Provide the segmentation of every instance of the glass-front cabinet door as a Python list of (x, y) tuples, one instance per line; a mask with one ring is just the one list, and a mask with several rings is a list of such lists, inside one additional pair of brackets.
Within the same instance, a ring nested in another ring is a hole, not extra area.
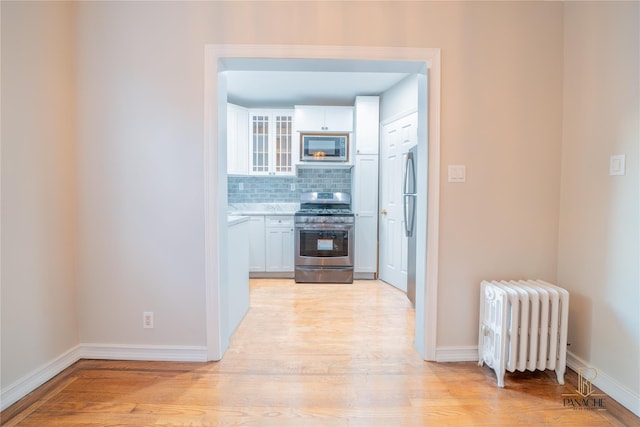
[(251, 172), (256, 173), (269, 173), (269, 168), (269, 114), (251, 113), (251, 147)]
[(277, 114), (274, 116), (275, 122), (275, 174), (289, 174), (293, 173), (293, 112), (291, 111), (286, 114)]
[(250, 110), (250, 173), (257, 175), (294, 175), (295, 171), (293, 166), (294, 150), (293, 110)]

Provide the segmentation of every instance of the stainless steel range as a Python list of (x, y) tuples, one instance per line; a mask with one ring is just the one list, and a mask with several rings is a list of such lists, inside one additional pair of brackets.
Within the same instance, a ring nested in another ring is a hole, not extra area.
[(295, 281), (299, 283), (353, 283), (354, 215), (350, 208), (351, 200), (350, 195), (346, 193), (313, 192), (311, 193), (302, 193), (300, 210), (295, 213)]

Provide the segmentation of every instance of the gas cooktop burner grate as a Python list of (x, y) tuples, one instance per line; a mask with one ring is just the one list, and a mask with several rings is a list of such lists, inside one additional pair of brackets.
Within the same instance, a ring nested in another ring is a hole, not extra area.
[(306, 209), (301, 209), (294, 214), (297, 216), (302, 216), (306, 215), (311, 216), (327, 216), (331, 215), (338, 216), (350, 216), (354, 214), (350, 209), (344, 208), (304, 208)]

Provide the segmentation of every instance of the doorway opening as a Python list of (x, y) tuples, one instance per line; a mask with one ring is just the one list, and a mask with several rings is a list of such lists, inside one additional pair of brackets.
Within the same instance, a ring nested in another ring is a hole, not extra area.
[(226, 247), (228, 242), (227, 235), (226, 113), (227, 91), (226, 71), (260, 70), (281, 71), (341, 71), (382, 72), (390, 70), (403, 70), (418, 76), (418, 148), (424, 155), (420, 156), (416, 168), (428, 172), (417, 182), (416, 221), (427, 226), (418, 228), (416, 255), (416, 303), (415, 346), (424, 360), (435, 360), (436, 345), (438, 241), (439, 166), (440, 49), (379, 48), (327, 46), (207, 45), (205, 49), (205, 127), (204, 131), (205, 171), (205, 224), (206, 304), (208, 360), (220, 360), (229, 343), (226, 307), (228, 279)]

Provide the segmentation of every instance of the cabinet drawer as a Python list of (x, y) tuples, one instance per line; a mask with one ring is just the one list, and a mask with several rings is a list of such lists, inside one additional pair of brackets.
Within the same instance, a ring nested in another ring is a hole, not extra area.
[(266, 226), (269, 227), (293, 227), (294, 221), (293, 217), (289, 216), (268, 216), (265, 218)]

